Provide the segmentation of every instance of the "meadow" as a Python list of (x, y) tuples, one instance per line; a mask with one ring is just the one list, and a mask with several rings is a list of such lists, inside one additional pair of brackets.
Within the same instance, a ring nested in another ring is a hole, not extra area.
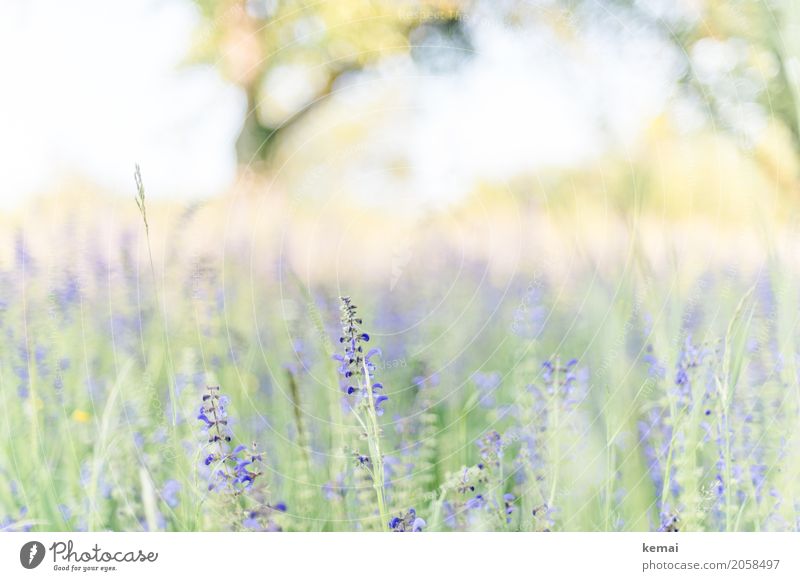
[(536, 212), (516, 207), (511, 218), (451, 214), (418, 227), (414, 244), (394, 247), (403, 218), (374, 215), (371, 222), (316, 212), (316, 223), (305, 223), (279, 200), (238, 199), (224, 209), (154, 205), (138, 197), (148, 225), (130, 197), (101, 214), (77, 211), (70, 202), (6, 229), (9, 242), (0, 274), (0, 530), (241, 531), (730, 531), (797, 530), (800, 525), (799, 395), (796, 332), (798, 298), (790, 243), (773, 232), (727, 240), (703, 227), (664, 225), (606, 227), (592, 243), (573, 239), (587, 229), (557, 223), (552, 215), (532, 226)]

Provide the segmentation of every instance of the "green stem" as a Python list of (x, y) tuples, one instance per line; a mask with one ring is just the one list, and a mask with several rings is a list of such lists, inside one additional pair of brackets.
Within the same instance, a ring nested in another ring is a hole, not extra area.
[(552, 427), (550, 432), (553, 444), (553, 471), (551, 484), (551, 488), (548, 500), (548, 510), (554, 506), (555, 497), (557, 489), (559, 476), (560, 452), (560, 445), (558, 432), (560, 422), (559, 413), (558, 390), (559, 386), (558, 381), (559, 360), (557, 358), (554, 366), (553, 389), (553, 393), (551, 397)]
[(388, 525), (388, 512), (386, 506), (384, 482), (384, 466), (382, 453), (380, 445), (380, 432), (369, 370), (365, 360), (363, 364), (365, 386), (368, 397), (369, 404), (367, 413), (367, 417), (369, 426), (368, 439), (372, 459), (373, 487), (376, 493), (380, 517), (380, 523), (379, 530), (384, 531)]
[(174, 384), (171, 372), (174, 367), (172, 363), (169, 347), (169, 338), (167, 329), (166, 306), (166, 301), (162, 306), (158, 291), (158, 283), (155, 270), (150, 237), (149, 236), (149, 225), (146, 212), (145, 190), (141, 176), (139, 165), (136, 164), (134, 175), (138, 193), (136, 200), (144, 224), (150, 269), (154, 287), (154, 296), (161, 315), (165, 358), (165, 363), (167, 366), (167, 380), (169, 383), (169, 395), (172, 412), (172, 423), (173, 429), (177, 424), (177, 404)]
[(609, 430), (608, 422), (606, 422), (606, 473), (604, 507), (604, 518), (605, 524), (604, 528), (605, 532), (611, 532), (611, 499), (613, 492), (613, 466), (615, 462), (613, 457), (614, 451), (612, 444), (612, 437)]
[(731, 524), (732, 509), (733, 510), (732, 496), (733, 490), (732, 483), (731, 460), (731, 447), (729, 421), (727, 404), (724, 417), (725, 435), (725, 478), (726, 500), (726, 528), (729, 533), (732, 529)]

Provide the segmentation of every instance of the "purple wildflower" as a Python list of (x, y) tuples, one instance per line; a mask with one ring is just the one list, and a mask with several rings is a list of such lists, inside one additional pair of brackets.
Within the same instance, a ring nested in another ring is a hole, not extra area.
[(389, 529), (394, 532), (421, 532), (427, 524), (425, 520), (417, 515), (414, 508), (410, 508), (405, 514), (399, 517), (393, 517), (388, 524)]
[(181, 491), (181, 484), (176, 480), (170, 478), (164, 485), (161, 491), (161, 496), (170, 508), (176, 508), (179, 503), (178, 493)]
[(342, 334), (338, 341), (344, 346), (344, 354), (336, 354), (332, 357), (340, 363), (338, 370), (344, 380), (343, 389), (347, 395), (355, 398), (357, 405), (368, 405), (370, 395), (367, 391), (369, 383), (375, 411), (378, 416), (383, 415), (384, 411), (383, 404), (390, 398), (382, 393), (383, 385), (375, 380), (376, 367), (371, 358), (381, 355), (380, 349), (374, 348), (365, 353), (364, 346), (370, 339), (369, 335), (361, 329), (364, 320), (357, 316), (357, 306), (353, 304), (350, 297), (341, 297), (341, 312)]
[(479, 402), (482, 407), (487, 408), (493, 408), (495, 405), (495, 393), (501, 382), (501, 377), (500, 373), (496, 372), (485, 373), (481, 372), (475, 372), (472, 376), (472, 380), (478, 390), (479, 396)]
[(250, 449), (241, 444), (230, 450), (229, 445), (232, 440), (232, 435), (228, 426), (228, 417), (226, 409), (226, 398), (219, 395), (219, 386), (209, 386), (204, 397), (197, 419), (204, 423), (203, 429), (207, 433), (209, 450), (204, 457), (203, 464), (211, 469), (211, 476), (209, 484), (209, 490), (239, 494), (252, 485), (261, 473), (258, 466), (262, 459), (262, 455), (256, 451), (255, 442)]

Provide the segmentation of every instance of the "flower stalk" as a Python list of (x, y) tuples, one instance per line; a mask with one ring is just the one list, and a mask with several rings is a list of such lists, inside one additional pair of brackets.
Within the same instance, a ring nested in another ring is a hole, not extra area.
[(381, 353), (378, 349), (371, 349), (364, 354), (364, 344), (370, 341), (370, 336), (361, 329), (363, 321), (357, 315), (357, 308), (348, 296), (340, 297), (342, 333), (339, 341), (344, 347), (344, 353), (334, 355), (334, 359), (340, 362), (339, 372), (344, 379), (342, 387), (349, 398), (348, 402), (356, 419), (364, 431), (369, 451), (369, 461), (359, 463), (369, 471), (376, 497), (380, 521), (379, 530), (386, 530), (389, 522), (389, 514), (386, 503), (384, 458), (381, 448), (381, 430), (378, 418), (383, 414), (382, 404), (390, 398), (382, 393), (383, 385), (374, 379), (375, 365), (371, 362), (371, 358)]

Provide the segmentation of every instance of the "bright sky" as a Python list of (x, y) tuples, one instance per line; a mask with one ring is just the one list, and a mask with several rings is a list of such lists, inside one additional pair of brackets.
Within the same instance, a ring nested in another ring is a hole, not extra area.
[[(11, 0), (0, 3), (0, 185), (0, 204), (9, 206), (70, 176), (87, 177), (106, 189), (131, 194), (133, 163), (142, 164), (150, 196), (203, 197), (221, 192), (235, 178), (234, 144), (244, 110), (244, 98), (208, 67), (179, 68), (198, 17), (187, 0), (71, 0)], [(396, 131), (374, 131), (372, 152), (400, 153), (413, 167), (414, 188), (425, 196), (451, 198), (467, 190), (474, 179), (507, 177), (544, 165), (577, 163), (597, 153), (609, 140), (624, 144), (631, 141), (671, 94), (669, 82), (674, 67), (658, 44), (642, 36), (619, 40), (596, 35), (579, 51), (568, 54), (544, 33), (512, 32), (492, 24), (490, 16), (472, 23), (477, 56), (454, 74), (424, 78), (401, 66), (396, 80), (413, 96), (412, 107), (399, 111), (393, 121)], [(372, 192), (384, 190), (361, 175), (357, 181)]]
[(424, 196), (452, 199), (470, 190), (470, 185), (483, 180), (499, 182), (542, 167), (566, 167), (591, 161), (608, 147), (629, 148), (649, 121), (661, 111), (674, 90), (670, 83), (675, 66), (661, 44), (645, 36), (627, 38), (624, 42), (601, 35), (586, 38), (579, 46), (565, 46), (542, 26), (513, 31), (477, 17), (470, 26), (476, 51), (470, 63), (451, 75), (427, 77), (417, 81), (414, 115), (401, 121), (406, 129), (401, 131), (415, 173), (415, 190)]
[(227, 86), (211, 68), (176, 69), (187, 47), (197, 17), (188, 1), (134, 0), (109, 2), (105, 0), (13, 0), (0, 3), (0, 149), (0, 199), (5, 206), (52, 185), (65, 176), (85, 176), (108, 188), (131, 194), (134, 162), (142, 164), (148, 181), (173, 196), (204, 196), (217, 192), (232, 180), (236, 168), (233, 146), (245, 105), (236, 90)]

